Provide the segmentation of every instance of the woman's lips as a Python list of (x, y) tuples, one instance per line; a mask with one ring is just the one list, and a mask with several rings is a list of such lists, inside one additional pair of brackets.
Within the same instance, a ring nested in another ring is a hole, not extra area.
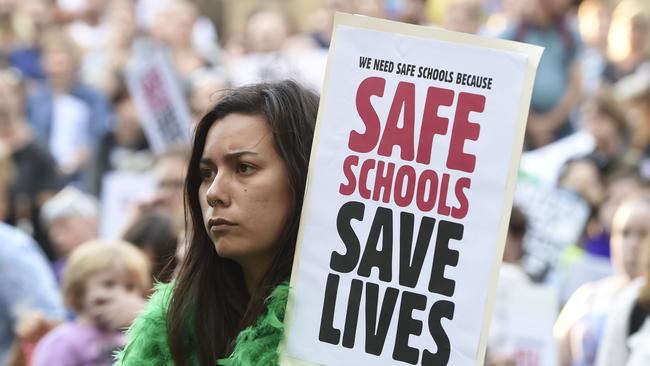
[(237, 225), (226, 219), (222, 218), (213, 218), (208, 221), (208, 227), (210, 232), (216, 233), (226, 231)]

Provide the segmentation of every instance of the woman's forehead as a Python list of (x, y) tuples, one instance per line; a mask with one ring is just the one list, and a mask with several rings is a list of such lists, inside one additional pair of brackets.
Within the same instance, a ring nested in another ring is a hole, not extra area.
[(268, 148), (273, 148), (273, 135), (265, 118), (258, 115), (247, 115), (235, 113), (228, 115), (214, 123), (210, 128), (207, 134), (203, 155), (222, 154), (245, 150), (265, 152)]

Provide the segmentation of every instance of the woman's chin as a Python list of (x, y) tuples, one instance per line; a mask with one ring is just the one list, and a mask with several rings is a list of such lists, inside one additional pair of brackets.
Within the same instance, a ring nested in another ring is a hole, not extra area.
[(224, 243), (220, 241), (218, 241), (218, 242), (214, 244), (215, 248), (216, 251), (219, 256), (223, 258), (234, 260), (237, 258), (239, 253), (238, 254), (236, 250), (233, 250), (232, 246), (227, 243)]

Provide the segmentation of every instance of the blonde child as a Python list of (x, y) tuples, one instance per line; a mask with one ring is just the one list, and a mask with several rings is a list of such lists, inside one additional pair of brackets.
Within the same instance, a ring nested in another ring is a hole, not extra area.
[(76, 320), (62, 324), (45, 336), (38, 344), (33, 359), (33, 366), (46, 365), (50, 366), (63, 365), (112, 365), (114, 351), (124, 346), (125, 338), (121, 329), (127, 327), (144, 305), (146, 296), (151, 286), (149, 263), (145, 255), (133, 245), (123, 242), (92, 241), (83, 244), (73, 251), (69, 258), (63, 282), (63, 294), (66, 305), (77, 313)]

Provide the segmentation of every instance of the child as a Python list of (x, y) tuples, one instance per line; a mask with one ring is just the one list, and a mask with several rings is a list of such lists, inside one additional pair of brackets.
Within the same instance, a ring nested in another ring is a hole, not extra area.
[(114, 242), (92, 241), (81, 245), (70, 256), (64, 277), (63, 292), (66, 305), (77, 312), (77, 320), (60, 325), (42, 339), (36, 348), (33, 360), (33, 366), (46, 365), (50, 366), (63, 365), (112, 365), (113, 353), (125, 345), (125, 338), (120, 329), (128, 326), (142, 308), (151, 285), (149, 263), (143, 253), (133, 245), (123, 242)]

